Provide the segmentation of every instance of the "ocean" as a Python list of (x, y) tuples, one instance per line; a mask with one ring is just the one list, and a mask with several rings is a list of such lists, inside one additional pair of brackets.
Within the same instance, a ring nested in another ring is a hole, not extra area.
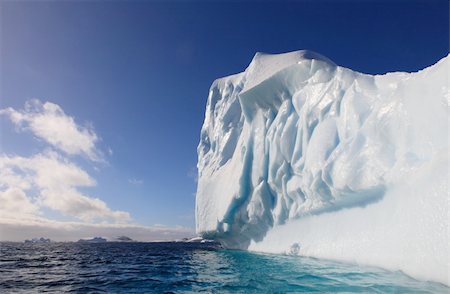
[(149, 243), (56, 243), (44, 244), (0, 243), (0, 293), (59, 293), (63, 292), (86, 293), (249, 293), (355, 292), (384, 293), (450, 293), (450, 288), (437, 283), (418, 281), (399, 272), (391, 272), (376, 268), (365, 267), (309, 258), (294, 256), (259, 254), (243, 251), (221, 249), (217, 244), (173, 242)]

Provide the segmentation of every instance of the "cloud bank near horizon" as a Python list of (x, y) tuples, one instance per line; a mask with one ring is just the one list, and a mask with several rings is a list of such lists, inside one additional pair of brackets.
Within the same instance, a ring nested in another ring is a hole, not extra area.
[(42, 237), (49, 238), (54, 241), (76, 241), (80, 239), (98, 236), (113, 240), (119, 236), (125, 235), (137, 241), (167, 241), (180, 240), (183, 238), (189, 238), (195, 236), (193, 229), (180, 226), (172, 227), (159, 225), (149, 226), (143, 226), (135, 224), (97, 224), (78, 222), (67, 222), (50, 220), (45, 218), (37, 217), (18, 220), (18, 219), (0, 218), (0, 241), (7, 241), (20, 242), (28, 239)]

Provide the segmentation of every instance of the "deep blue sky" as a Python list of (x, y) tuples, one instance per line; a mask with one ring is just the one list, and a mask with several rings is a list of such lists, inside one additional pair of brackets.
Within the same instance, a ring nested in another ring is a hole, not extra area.
[[(25, 102), (32, 97), (58, 104), (79, 123), (91, 122), (101, 139), (100, 148), (113, 150), (113, 155), (108, 157), (108, 164), (94, 165), (82, 159), (75, 160), (97, 180), (97, 187), (86, 190), (90, 195), (101, 198), (112, 208), (128, 211), (136, 222), (147, 225), (156, 224), (194, 226), (194, 207), (196, 152), (209, 86), (215, 78), (243, 71), (257, 51), (278, 53), (302, 49), (309, 49), (323, 54), (339, 65), (372, 74), (393, 71), (415, 71), (435, 63), (449, 53), (449, 1), (344, 1), (238, 2), (121, 2), (60, 2), (54, 1), (24, 2), (1, 2), (1, 70), (0, 107), (23, 108)], [(2, 118), (2, 152), (28, 156), (40, 150), (42, 142), (15, 131), (9, 122)], [(139, 185), (129, 184), (130, 178), (142, 181)]]

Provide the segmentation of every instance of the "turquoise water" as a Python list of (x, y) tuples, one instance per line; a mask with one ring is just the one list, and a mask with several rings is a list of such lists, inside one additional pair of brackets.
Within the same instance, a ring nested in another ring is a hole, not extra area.
[(93, 244), (65, 243), (41, 244), (0, 243), (0, 293), (32, 292), (119, 293), (183, 293), (198, 292), (223, 293), (351, 292), (390, 293), (449, 293), (449, 288), (437, 283), (417, 281), (399, 272), (390, 272), (375, 268), (368, 268), (315, 259), (290, 256), (256, 254), (243, 251), (224, 250), (214, 244), (174, 243), (115, 243)]

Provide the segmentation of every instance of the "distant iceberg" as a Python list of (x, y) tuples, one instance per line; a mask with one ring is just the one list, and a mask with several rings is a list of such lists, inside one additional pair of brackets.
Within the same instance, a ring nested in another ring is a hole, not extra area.
[(119, 242), (136, 242), (133, 239), (127, 236), (121, 235), (123, 236), (119, 236), (114, 239), (114, 241)]
[(38, 238), (36, 238), (28, 239), (23, 242), (26, 244), (45, 244), (52, 243), (51, 239), (42, 237)]
[(100, 237), (93, 237), (95, 238), (87, 239), (81, 239), (76, 242), (80, 243), (106, 243), (107, 241), (107, 239)]
[(198, 152), (198, 166), (199, 176), (196, 200), (196, 230), (203, 238), (217, 240), (227, 247), (277, 253), (294, 254), (339, 260), (384, 267), (393, 270), (401, 270), (415, 277), (449, 284), (450, 247), (449, 182), (450, 95), (449, 82), (450, 61), (448, 55), (431, 67), (415, 73), (400, 72), (374, 76), (360, 73), (338, 66), (327, 58), (309, 51), (298, 51), (275, 55), (257, 53), (245, 72), (216, 80), (210, 89)]

